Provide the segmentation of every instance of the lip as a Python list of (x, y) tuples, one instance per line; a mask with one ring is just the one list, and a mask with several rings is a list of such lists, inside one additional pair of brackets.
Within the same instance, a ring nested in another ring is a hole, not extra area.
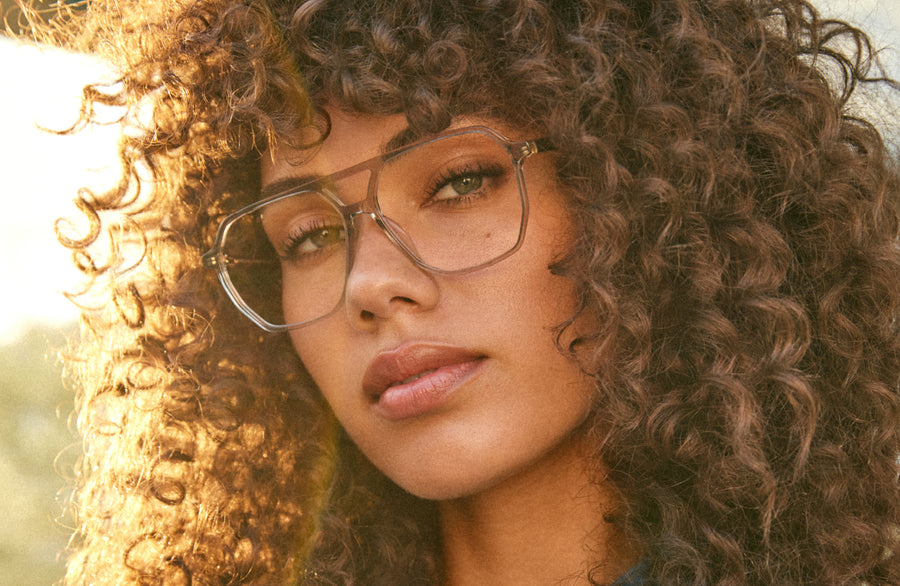
[[(483, 354), (464, 348), (436, 343), (410, 343), (379, 353), (366, 369), (363, 379), (363, 392), (381, 414), (390, 419), (397, 420), (418, 416), (441, 406), (453, 392), (479, 370), (485, 358)], [(407, 380), (418, 375), (422, 375), (412, 380)]]

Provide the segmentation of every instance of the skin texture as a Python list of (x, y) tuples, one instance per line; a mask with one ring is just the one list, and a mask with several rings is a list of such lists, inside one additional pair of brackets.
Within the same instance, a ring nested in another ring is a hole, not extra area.
[[(611, 491), (589, 488), (578, 446), (579, 428), (587, 415), (594, 387), (575, 361), (559, 352), (552, 329), (572, 313), (575, 301), (572, 282), (552, 274), (548, 267), (561, 251), (572, 228), (550, 170), (550, 155), (538, 154), (525, 163), (531, 208), (525, 240), (518, 252), (499, 263), (464, 275), (434, 275), (416, 266), (367, 218), (358, 237), (356, 259), (347, 279), (344, 306), (326, 318), (292, 332), (293, 345), (337, 417), (364, 454), (394, 482), (419, 497), (439, 500), (453, 583), (482, 583), (487, 579), (539, 584), (583, 571), (585, 539), (601, 522), (602, 511), (613, 508)], [(380, 353), (419, 344), (450, 346), (481, 356), (442, 403), (420, 415), (398, 419), (387, 416), (362, 390), (366, 368)], [(404, 116), (369, 116), (326, 109), (332, 121), (331, 134), (311, 157), (280, 146), (263, 165), (263, 185), (298, 176), (329, 174), (376, 155), (393, 135), (407, 128)], [(564, 531), (546, 531), (546, 519), (568, 518)], [(542, 512), (520, 520), (525, 502)], [(511, 138), (527, 138), (529, 134), (500, 127)], [(626, 557), (612, 567), (623, 572), (631, 559)], [(491, 122), (467, 119), (456, 126)], [(285, 296), (290, 301), (292, 282), (287, 282)]]
[[(575, 302), (571, 282), (551, 274), (548, 266), (560, 252), (567, 225), (561, 197), (547, 172), (545, 155), (537, 155), (528, 165), (532, 211), (525, 242), (513, 256), (496, 265), (466, 275), (432, 275), (418, 268), (372, 224), (365, 220), (353, 268), (347, 280), (344, 310), (291, 333), (297, 352), (341, 422), (365, 454), (395, 482), (418, 496), (434, 499), (455, 498), (488, 489), (534, 462), (571, 435), (589, 411), (591, 384), (576, 364), (559, 353), (551, 329), (571, 314)], [(380, 414), (363, 391), (364, 372), (379, 353), (414, 343), (425, 343), (461, 347), (485, 356), (472, 375), (439, 410), (396, 422)], [(406, 126), (403, 116), (379, 117), (346, 115), (331, 108), (332, 133), (312, 157), (299, 158), (289, 149), (276, 149), (273, 165), (263, 165), (263, 185), (292, 176), (328, 174), (375, 155), (381, 145)]]

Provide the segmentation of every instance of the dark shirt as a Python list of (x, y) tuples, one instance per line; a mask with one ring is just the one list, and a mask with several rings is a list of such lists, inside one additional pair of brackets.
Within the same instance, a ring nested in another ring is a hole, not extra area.
[(611, 586), (649, 586), (650, 584), (647, 578), (647, 561), (643, 560), (633, 567), (627, 572), (616, 580)]

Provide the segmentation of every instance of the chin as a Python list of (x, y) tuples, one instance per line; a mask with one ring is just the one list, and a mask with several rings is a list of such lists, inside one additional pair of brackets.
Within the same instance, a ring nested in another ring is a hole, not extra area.
[(400, 487), (411, 494), (419, 498), (432, 501), (448, 501), (460, 499), (479, 493), (482, 489), (472, 486), (467, 483), (459, 481), (448, 481), (442, 482), (438, 481), (430, 482), (417, 479), (407, 483), (399, 484)]
[(419, 470), (412, 474), (401, 476), (388, 476), (402, 489), (419, 498), (434, 501), (447, 501), (461, 499), (479, 494), (500, 483), (503, 479), (490, 474), (483, 475), (477, 474), (478, 470), (470, 468), (466, 470), (454, 470), (445, 468), (440, 470)]

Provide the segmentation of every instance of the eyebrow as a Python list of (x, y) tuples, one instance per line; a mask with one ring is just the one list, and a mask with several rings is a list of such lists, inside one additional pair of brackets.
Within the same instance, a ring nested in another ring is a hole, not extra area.
[(290, 176), (264, 185), (260, 190), (257, 200), (263, 200), (298, 187), (305, 184), (313, 183), (325, 176), (315, 175), (304, 175), (302, 176)]
[[(313, 183), (329, 175), (305, 174), (307, 175), (294, 175), (280, 179), (262, 186), (260, 190), (258, 200), (262, 200), (298, 187), (302, 185)], [(411, 127), (407, 126), (381, 145), (377, 157), (411, 144), (423, 138), (423, 133), (416, 131)], [(338, 172), (343, 169), (333, 171)]]

